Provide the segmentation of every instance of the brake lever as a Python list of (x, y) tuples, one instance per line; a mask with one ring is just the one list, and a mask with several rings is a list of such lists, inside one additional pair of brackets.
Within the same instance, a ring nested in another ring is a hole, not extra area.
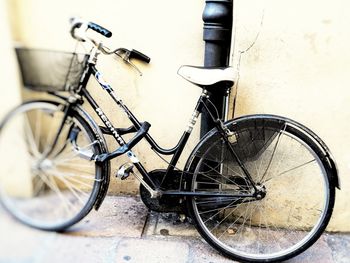
[[(132, 62), (130, 60), (130, 56), (131, 52), (128, 49), (122, 48), (115, 50), (114, 54), (121, 58), (123, 61), (127, 63), (135, 69), (133, 70), (136, 70), (141, 77), (143, 74), (139, 68)], [(119, 51), (123, 51), (124, 53), (124, 55), (121, 55), (121, 54), (117, 52)]]
[(124, 58), (124, 61), (128, 63), (137, 71), (140, 76), (144, 75), (143, 74), (139, 68), (133, 63), (129, 60), (131, 59), (127, 59), (125, 60)]
[[(138, 72), (140, 76), (142, 76), (142, 72), (141, 71), (135, 64), (130, 61), (130, 57), (131, 51), (125, 48), (118, 48), (118, 49), (113, 52), (113, 53), (119, 57), (125, 62), (127, 63), (136, 70), (137, 74)], [(123, 55), (118, 52), (122, 51), (123, 53)]]

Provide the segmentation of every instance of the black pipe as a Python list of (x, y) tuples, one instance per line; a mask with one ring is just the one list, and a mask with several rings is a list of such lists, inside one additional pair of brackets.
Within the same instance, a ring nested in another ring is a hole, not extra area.
[[(205, 42), (205, 48), (204, 67), (225, 67), (229, 65), (232, 30), (233, 10), (233, 4), (232, 0), (206, 0), (206, 3), (202, 18), (203, 18), (204, 26), (203, 39)], [(225, 98), (226, 94), (219, 92), (225, 89), (217, 88), (218, 92), (213, 92), (210, 97), (211, 100), (217, 108), (221, 119), (224, 117), (225, 109)], [(201, 119), (201, 137), (203, 137), (210, 129), (214, 127), (214, 124), (207, 112), (203, 112)]]

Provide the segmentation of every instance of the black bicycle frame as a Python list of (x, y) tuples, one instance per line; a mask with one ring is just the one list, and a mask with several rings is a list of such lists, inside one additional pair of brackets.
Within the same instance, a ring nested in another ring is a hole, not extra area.
[[(143, 125), (133, 114), (123, 102), (116, 94), (110, 85), (103, 79), (102, 74), (98, 71), (93, 63), (89, 63), (85, 70), (79, 85), (78, 94), (86, 99), (104, 124), (105, 126), (100, 127), (102, 132), (105, 134), (112, 135), (120, 146), (117, 150), (97, 156), (95, 160), (100, 161), (107, 161), (126, 153), (131, 161), (143, 177), (153, 190), (159, 190), (160, 185), (157, 185), (140, 162), (129, 146), (129, 144), (121, 136), (121, 135), (134, 132), (139, 132)], [(165, 149), (159, 146), (151, 136), (149, 133), (145, 132), (140, 139), (145, 138), (150, 145), (152, 149), (161, 154), (168, 155), (173, 155), (171, 160), (166, 170), (165, 176), (171, 173), (174, 169), (182, 153), (200, 113), (202, 113), (204, 107), (208, 111), (214, 122), (218, 125), (218, 129), (221, 129), (217, 119), (212, 115), (206, 104), (208, 97), (207, 93), (204, 89), (201, 96), (198, 100), (190, 121), (186, 129), (175, 147), (169, 149)], [(88, 91), (86, 87), (91, 75), (93, 75), (102, 88), (108, 93), (113, 100), (123, 111), (131, 122), (132, 126), (128, 128), (115, 128), (112, 123)], [(199, 195), (218, 196), (226, 197), (228, 196), (235, 197), (236, 195), (230, 195), (221, 193), (201, 193), (203, 192), (197, 194)], [(187, 194), (196, 195), (195, 193), (183, 191), (169, 191), (169, 194), (186, 196)], [(243, 195), (246, 197), (252, 197), (252, 195)], [(242, 197), (242, 194), (238, 194), (237, 197)]]

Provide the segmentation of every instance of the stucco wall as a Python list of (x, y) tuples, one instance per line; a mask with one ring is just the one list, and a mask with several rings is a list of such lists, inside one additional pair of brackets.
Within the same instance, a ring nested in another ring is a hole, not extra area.
[[(346, 15), (346, 10), (350, 5), (346, 0), (311, 0), (307, 1), (263, 0), (236, 0), (234, 9), (235, 29), (235, 40), (233, 64), (240, 71), (236, 116), (254, 113), (270, 113), (287, 116), (304, 124), (317, 133), (330, 147), (338, 163), (342, 185), (342, 191), (338, 191), (334, 216), (328, 230), (350, 231), (349, 180), (348, 173), (350, 169), (348, 148), (350, 144), (348, 119), (350, 114), (348, 105), (350, 94), (347, 88), (347, 72), (350, 54), (346, 48), (349, 43), (348, 26), (350, 18)], [(106, 78), (140, 119), (149, 121), (152, 125), (150, 132), (163, 147), (170, 147), (176, 144), (190, 116), (200, 90), (186, 82), (176, 75), (177, 68), (182, 64), (202, 65), (203, 59), (202, 25), (201, 16), (205, 1), (135, 1), (104, 1), (102, 6), (100, 1), (51, 1), (39, 0), (21, 1), (9, 0), (14, 38), (27, 46), (64, 50), (72, 50), (75, 46), (68, 33), (68, 18), (74, 14), (104, 25), (114, 33), (113, 38), (104, 42), (113, 47), (122, 46), (139, 49), (152, 58), (152, 63), (148, 65), (138, 64), (144, 74), (141, 78), (124, 64), (108, 58), (102, 58), (99, 65)], [(116, 113), (111, 101), (96, 85), (90, 84), (91, 89), (113, 120), (124, 126), (129, 125), (122, 116)], [(157, 168), (162, 163), (143, 143), (135, 150), (141, 160), (145, 160), (145, 166), (149, 169)], [(136, 182), (129, 180), (122, 183), (112, 179), (111, 191), (119, 191), (136, 192)], [(184, 157), (183, 162), (198, 138), (198, 130), (196, 130)], [(121, 159), (112, 163), (116, 169), (126, 159)]]
[(269, 113), (286, 116), (296, 120), (310, 128), (320, 136), (330, 148), (338, 164), (342, 190), (337, 192), (335, 210), (328, 229), (333, 230), (350, 231), (350, 206), (349, 202), (350, 188), (350, 157), (349, 153), (350, 141), (349, 131), (350, 107), (349, 108), (350, 94), (348, 82), (350, 60), (348, 27), (350, 20), (346, 10), (349, 10), (350, 2), (341, 0), (332, 1), (322, 0), (295, 1), (275, 0), (235, 0), (235, 54), (233, 63), (237, 68), (240, 63), (240, 77), (238, 85), (238, 95), (236, 111), (237, 116), (256, 113)]
[[(0, 0), (0, 30), (1, 34), (0, 49), (0, 56), (1, 60), (0, 69), (1, 96), (0, 119), (13, 107), (21, 102), (20, 85), (18, 78), (18, 74), (16, 60), (11, 39), (9, 23), (5, 0)], [(16, 181), (7, 179), (10, 172), (22, 175), (22, 179), (29, 179), (30, 175), (28, 172), (28, 166), (24, 163), (28, 156), (22, 153), (16, 152), (16, 147), (23, 145), (25, 141), (14, 136), (13, 129), (17, 128), (15, 124), (11, 129), (7, 130), (9, 136), (6, 136), (7, 140), (6, 141), (1, 141), (1, 145), (0, 156), (1, 162), (9, 162), (13, 161), (14, 156), (23, 162), (21, 165), (13, 166), (10, 171), (6, 169), (2, 166), (0, 169), (0, 180), (3, 185), (1, 186), (13, 189), (15, 194), (27, 195), (31, 193), (31, 184), (29, 183), (25, 185), (20, 184)]]
[(6, 61), (6, 63), (1, 62), (1, 69), (0, 80), (2, 88), (1, 89), (1, 115), (14, 105), (20, 102), (20, 91), (19, 89), (20, 85), (18, 79), (17, 67), (10, 32), (9, 21), (6, 7), (6, 1), (2, 0), (0, 2), (0, 30), (2, 37), (0, 43), (0, 56), (2, 59), (2, 61)]

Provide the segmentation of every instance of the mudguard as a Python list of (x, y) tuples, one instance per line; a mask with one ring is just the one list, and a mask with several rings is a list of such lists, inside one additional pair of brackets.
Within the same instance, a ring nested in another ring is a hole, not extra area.
[(287, 121), (294, 125), (295, 125), (296, 128), (310, 136), (319, 146), (323, 151), (323, 156), (322, 161), (326, 169), (330, 172), (332, 181), (333, 182), (335, 187), (337, 187), (340, 191), (341, 187), (340, 180), (339, 178), (337, 165), (331, 152), (327, 146), (322, 140), (319, 136), (318, 136), (311, 130), (305, 126), (297, 122), (290, 119), (278, 116), (272, 115), (266, 115), (264, 116), (279, 118)]
[[(91, 129), (92, 129), (100, 144), (103, 153), (109, 153), (106, 141), (101, 130), (99, 126), (94, 120), (88, 112), (79, 105), (75, 106), (76, 111), (80, 114), (89, 125)], [(98, 210), (102, 203), (107, 193), (109, 185), (110, 179), (110, 164), (108, 160), (105, 164), (105, 170), (103, 171), (104, 177), (102, 181), (96, 201), (94, 205), (95, 210)]]
[[(250, 115), (244, 116), (225, 122), (225, 125), (235, 124), (238, 123), (254, 119), (267, 119), (274, 120), (278, 122), (288, 122), (288, 128), (298, 130), (300, 135), (313, 140), (317, 146), (312, 149), (319, 155), (322, 162), (326, 170), (331, 176), (331, 180), (334, 186), (341, 189), (337, 166), (335, 161), (329, 149), (323, 141), (312, 131), (308, 128), (301, 124), (291, 119), (279, 116), (266, 114), (261, 114), (257, 115)], [(198, 156), (196, 159), (196, 153), (200, 148), (206, 140), (207, 140), (217, 132), (217, 128), (213, 128), (204, 136), (194, 149), (190, 155), (186, 163), (184, 170), (189, 172), (189, 174), (194, 171), (198, 161)], [(188, 181), (186, 189), (188, 187)]]

